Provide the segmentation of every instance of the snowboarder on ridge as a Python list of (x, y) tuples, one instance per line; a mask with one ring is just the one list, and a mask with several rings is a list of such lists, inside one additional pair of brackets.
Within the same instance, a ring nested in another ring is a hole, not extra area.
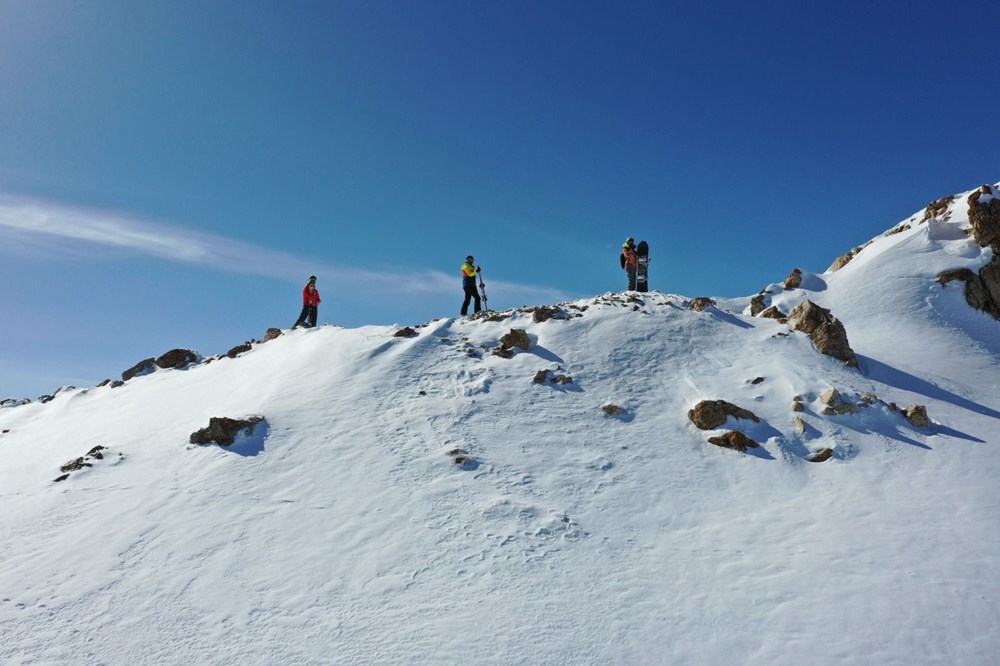
[(461, 270), (465, 297), (461, 309), (461, 315), (467, 315), (470, 300), (474, 299), (474, 313), (479, 313), (481, 310), (481, 302), (476, 283), (476, 277), (480, 271), (479, 267), (474, 265), (474, 257), (470, 255), (466, 259), (466, 263), (462, 265)]
[(318, 306), (321, 301), (320, 295), (316, 287), (317, 276), (312, 275), (303, 289), (303, 307), (298, 319), (295, 323), (292, 328), (296, 328), (300, 326), (311, 327), (315, 327), (317, 322)]

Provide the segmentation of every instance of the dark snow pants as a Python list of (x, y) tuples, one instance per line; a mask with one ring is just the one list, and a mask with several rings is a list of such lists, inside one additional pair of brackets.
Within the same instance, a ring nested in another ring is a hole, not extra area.
[(461, 315), (467, 315), (470, 302), (470, 300), (474, 299), (474, 312), (477, 313), (481, 311), (481, 300), (476, 285), (465, 285), (464, 288), (465, 298), (461, 310)]
[(318, 311), (318, 307), (306, 304), (303, 307), (298, 319), (293, 326), (293, 328), (303, 325), (310, 327), (316, 326)]

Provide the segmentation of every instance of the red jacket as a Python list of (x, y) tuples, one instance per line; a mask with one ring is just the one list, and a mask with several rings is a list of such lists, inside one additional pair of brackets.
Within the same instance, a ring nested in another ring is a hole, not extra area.
[(321, 301), (319, 292), (312, 283), (307, 283), (303, 290), (303, 305), (318, 306)]

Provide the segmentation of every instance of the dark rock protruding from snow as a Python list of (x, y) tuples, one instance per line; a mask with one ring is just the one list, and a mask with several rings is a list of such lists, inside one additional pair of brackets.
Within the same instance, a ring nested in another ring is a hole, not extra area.
[(1000, 253), (1000, 193), (989, 185), (983, 185), (980, 189), (974, 192), (968, 197), (969, 211), (969, 219), (973, 230), (973, 234), (980, 246), (984, 247), (989, 246), (993, 248), (995, 253)]
[(283, 335), (283, 331), (278, 328), (268, 328), (263, 339), (265, 343), (275, 339)]
[(740, 431), (731, 430), (726, 432), (721, 436), (709, 437), (708, 442), (720, 447), (733, 449), (744, 453), (749, 448), (756, 448), (759, 444)]
[(854, 248), (853, 249), (837, 258), (831, 265), (828, 270), (830, 272), (835, 272), (839, 270), (849, 263), (863, 248), (859, 246)]
[(759, 422), (759, 418), (751, 412), (726, 401), (722, 400), (705, 400), (700, 402), (688, 412), (688, 417), (697, 428), (704, 430), (711, 430), (722, 426), (730, 416), (740, 419), (744, 419)]
[(851, 367), (858, 368), (859, 366), (855, 353), (849, 344), (845, 328), (839, 320), (832, 316), (830, 311), (810, 301), (806, 300), (794, 309), (787, 319), (787, 323), (790, 328), (808, 334), (818, 352), (841, 360)]
[(570, 319), (569, 315), (562, 309), (558, 307), (546, 306), (539, 306), (526, 309), (525, 312), (532, 312), (532, 318), (535, 323), (541, 323), (553, 319)]
[(224, 446), (230, 446), (241, 432), (246, 431), (248, 435), (252, 435), (257, 424), (264, 420), (263, 417), (256, 416), (245, 419), (234, 419), (226, 417), (211, 417), (208, 426), (190, 434), (190, 443), (204, 445), (214, 443)]
[(155, 360), (155, 364), (161, 368), (165, 368), (182, 369), (198, 361), (198, 355), (193, 351), (188, 349), (178, 348), (167, 352)]
[(152, 357), (141, 361), (122, 373), (122, 381), (128, 381), (135, 377), (147, 374), (155, 370), (156, 366), (156, 359)]
[(761, 292), (751, 298), (750, 307), (750, 312), (751, 316), (756, 316), (767, 308), (765, 294)]
[(970, 306), (1000, 320), (1000, 192), (988, 185), (984, 185), (968, 197), (968, 213), (974, 239), (982, 247), (990, 247), (994, 254), (993, 259), (976, 273), (967, 268), (954, 269), (941, 272), (936, 279), (943, 286), (957, 279), (965, 283), (965, 299)]
[(241, 354), (248, 352), (252, 349), (252, 345), (249, 341), (245, 343), (237, 346), (229, 350), (225, 355), (229, 358), (235, 358)]
[(776, 306), (772, 305), (760, 313), (759, 316), (763, 318), (771, 318), (783, 323), (787, 320), (787, 316)]
[(904, 410), (904, 414), (908, 422), (915, 427), (922, 428), (926, 428), (930, 426), (930, 420), (927, 414), (926, 407), (922, 405), (913, 405), (908, 407)]
[(508, 350), (517, 347), (527, 351), (530, 347), (530, 339), (524, 329), (511, 329), (509, 333), (502, 336), (500, 341), (502, 347)]
[(802, 283), (802, 271), (798, 268), (794, 268), (784, 282), (784, 289), (789, 290), (796, 289), (800, 287)]
[(690, 301), (688, 305), (691, 310), (702, 312), (707, 308), (716, 306), (716, 300), (706, 297), (695, 297)]
[(394, 333), (394, 337), (416, 337), (419, 333), (411, 327), (407, 326), (398, 330)]

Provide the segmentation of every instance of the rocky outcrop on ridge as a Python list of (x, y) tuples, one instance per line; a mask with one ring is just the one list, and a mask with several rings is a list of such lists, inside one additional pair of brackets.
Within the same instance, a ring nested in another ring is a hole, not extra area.
[(1000, 195), (995, 188), (989, 185), (984, 185), (969, 196), (967, 200), (969, 207), (968, 214), (972, 229), (972, 235), (981, 247), (990, 247), (993, 252), (993, 259), (976, 273), (967, 268), (954, 269), (941, 272), (936, 279), (943, 286), (952, 281), (959, 280), (965, 283), (965, 301), (972, 307), (1000, 320)]
[(800, 331), (809, 335), (816, 350), (825, 355), (831, 356), (843, 361), (848, 365), (855, 368), (859, 367), (855, 353), (849, 344), (845, 328), (839, 320), (832, 316), (830, 310), (821, 307), (811, 301), (806, 300), (794, 309), (787, 319), (788, 326), (794, 330)]

